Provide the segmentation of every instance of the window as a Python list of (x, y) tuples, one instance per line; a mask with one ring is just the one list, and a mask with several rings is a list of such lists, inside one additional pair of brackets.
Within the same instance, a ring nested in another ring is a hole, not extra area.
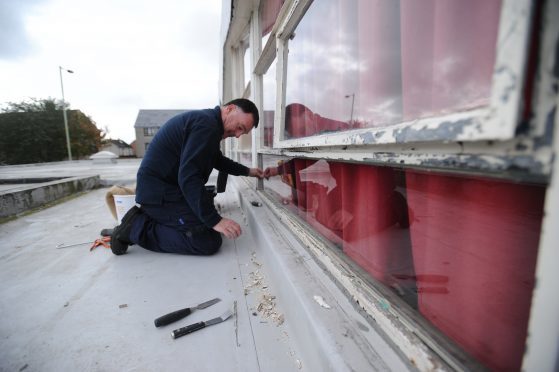
[(144, 136), (154, 136), (158, 130), (160, 128), (158, 127), (145, 127), (144, 130)]
[(147, 142), (143, 145), (145, 146), (145, 150), (147, 151), (149, 144), (149, 142)]
[(273, 143), (274, 121), (276, 102), (276, 65), (274, 61), (266, 73), (263, 76), (263, 114), (261, 118), (264, 134), (263, 146), (267, 147), (272, 147)]
[(366, 0), (354, 1), (331, 0), (313, 3), (297, 28), (294, 39), (289, 42), (286, 91), (286, 122), (285, 139), (296, 138), (352, 129), (389, 127), (401, 123), (485, 106), (489, 105), (501, 5), (500, 1), (477, 0), (466, 2), (433, 0), (418, 2), (410, 1), (396, 2), (389, 0), (370, 1)]
[(252, 75), (251, 64), (251, 57), (252, 53), (250, 47), (249, 47), (245, 50), (243, 59), (244, 73), (244, 87), (247, 87), (251, 80)]
[[(259, 15), (260, 17), (260, 24), (262, 31), (262, 36), (265, 37), (269, 35), (274, 25), (282, 7), (285, 1), (286, 0), (270, 0), (261, 2), (261, 7)], [(265, 41), (261, 44), (265, 45), (267, 43)]]
[[(528, 324), (543, 213), (543, 204), (551, 163), (549, 131), (542, 137), (556, 106), (549, 94), (556, 79), (552, 72), (554, 60), (543, 61), (543, 50), (555, 45), (557, 27), (549, 25), (558, 7), (551, 2), (484, 0), (427, 0), (423, 1), (359, 0), (290, 1), (272, 0), (260, 2), (260, 32), (250, 23), (251, 37), (239, 36), (238, 42), (262, 38), (262, 52), (255, 68), (256, 76), (247, 90), (261, 106), (262, 145), (255, 160), (282, 172), (265, 183), (265, 195), (277, 203), (271, 203), (312, 252), (315, 242), (327, 268), (337, 277), (336, 262), (344, 269), (351, 260), (356, 277), (370, 280), (367, 295), (372, 298), (370, 308), (358, 303), (376, 319), (377, 293), (385, 295), (397, 318), (406, 319), (394, 327), (381, 325), (408, 357), (429, 349), (451, 365), (476, 360), (490, 369), (517, 370), (521, 367)], [(234, 150), (235, 157), (249, 166), (249, 144), (238, 141)], [(397, 332), (399, 327), (423, 339), (408, 351), (408, 335)], [(351, 296), (357, 287), (339, 280)], [(245, 54), (245, 79), (252, 74)], [(529, 48), (532, 65), (524, 66)], [(527, 121), (519, 128), (519, 111)], [(460, 350), (473, 357), (461, 359)], [(446, 345), (443, 334), (453, 341)], [(315, 241), (317, 231), (323, 238)]]
[(265, 166), (276, 166), (280, 175), (265, 183), (268, 193), (327, 239), (341, 252), (366, 271), (375, 282), (394, 292), (404, 304), (415, 311), (476, 359), (491, 369), (502, 370), (519, 370), (524, 352), (542, 217), (545, 189), (542, 185), (511, 182), (479, 177), (467, 177), (430, 172), (329, 161), (265, 156)]

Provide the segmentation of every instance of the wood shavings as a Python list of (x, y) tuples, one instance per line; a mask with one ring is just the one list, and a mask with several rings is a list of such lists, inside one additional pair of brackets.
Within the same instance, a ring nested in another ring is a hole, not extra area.
[(275, 296), (267, 294), (262, 294), (259, 301), (257, 308), (258, 313), (262, 314), (263, 317), (270, 319), (278, 326), (284, 323), (284, 315), (277, 312), (276, 309)]
[(249, 284), (244, 289), (245, 296), (249, 294), (253, 290), (259, 292), (260, 294), (256, 311), (264, 317), (271, 320), (278, 326), (283, 324), (285, 320), (284, 315), (277, 312), (276, 307), (275, 296), (269, 293), (268, 285), (264, 281), (264, 277), (259, 269), (263, 265), (256, 260), (256, 253), (252, 252), (251, 262), (258, 268), (249, 274)]

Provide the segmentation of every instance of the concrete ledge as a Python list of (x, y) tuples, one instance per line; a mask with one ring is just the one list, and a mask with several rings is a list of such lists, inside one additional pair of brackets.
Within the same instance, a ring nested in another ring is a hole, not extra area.
[(0, 218), (11, 217), (28, 210), (42, 206), (48, 203), (81, 191), (90, 190), (96, 188), (101, 184), (99, 175), (84, 177), (73, 177), (47, 182), (40, 184), (36, 184), (21, 188), (16, 191), (8, 191), (0, 193)]

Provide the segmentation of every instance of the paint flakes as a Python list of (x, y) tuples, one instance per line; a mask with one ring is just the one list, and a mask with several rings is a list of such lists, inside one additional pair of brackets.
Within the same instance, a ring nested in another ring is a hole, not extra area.
[(327, 304), (322, 296), (315, 295), (314, 297), (313, 295), (314, 300), (322, 307), (327, 309), (331, 309), (331, 307)]

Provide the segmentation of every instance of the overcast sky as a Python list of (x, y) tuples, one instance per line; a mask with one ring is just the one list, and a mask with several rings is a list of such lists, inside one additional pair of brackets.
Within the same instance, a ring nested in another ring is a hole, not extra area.
[(63, 73), (65, 99), (73, 109), (79, 109), (91, 118), (100, 129), (108, 128), (110, 138), (119, 138), (129, 143), (135, 138), (133, 126), (139, 109), (191, 109), (212, 107), (218, 104), (219, 58), (219, 30), (221, 22), (221, 0), (152, 0), (148, 1), (126, 0), (102, 0), (90, 1), (68, 0), (0, 0), (0, 107), (7, 102), (18, 102), (32, 98), (62, 98), (58, 65), (74, 71), (74, 74)]

